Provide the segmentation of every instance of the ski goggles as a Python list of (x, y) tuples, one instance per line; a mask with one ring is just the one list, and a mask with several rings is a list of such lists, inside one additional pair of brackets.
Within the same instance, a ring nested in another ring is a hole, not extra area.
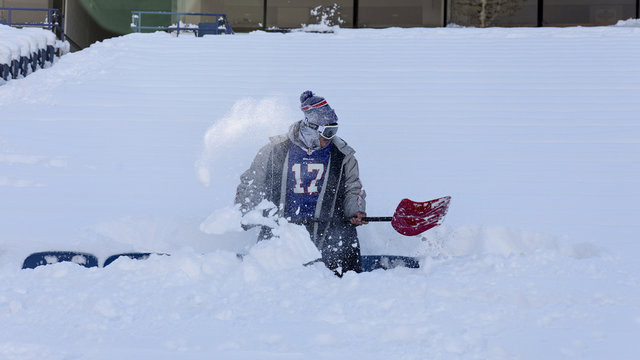
[(338, 123), (333, 123), (326, 125), (318, 125), (307, 121), (307, 126), (315, 130), (317, 130), (322, 137), (328, 140), (333, 138), (337, 133), (338, 129)]

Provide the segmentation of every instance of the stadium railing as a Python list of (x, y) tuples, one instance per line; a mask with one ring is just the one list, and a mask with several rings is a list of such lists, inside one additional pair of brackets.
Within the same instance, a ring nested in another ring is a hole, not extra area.
[[(45, 8), (26, 8), (4, 7), (0, 7), (0, 12), (4, 11), (8, 12), (8, 18), (5, 20), (0, 20), (1, 24), (17, 27), (36, 27), (49, 29), (58, 35), (60, 40), (65, 40), (64, 29), (64, 20), (62, 13), (59, 9)], [(14, 12), (46, 12), (46, 22), (39, 23), (35, 22), (15, 22), (12, 20), (14, 16)]]
[[(156, 11), (132, 11), (131, 29), (136, 32), (141, 32), (146, 30), (176, 31), (177, 37), (181, 32), (191, 32), (200, 37), (211, 34), (217, 35), (220, 34), (232, 34), (234, 33), (228, 21), (226, 14), (216, 13), (192, 13)], [(167, 15), (176, 17), (176, 25), (166, 26), (143, 26), (143, 15)], [(215, 17), (215, 21), (211, 22), (199, 22), (197, 27), (182, 22), (181, 19), (188, 16)]]

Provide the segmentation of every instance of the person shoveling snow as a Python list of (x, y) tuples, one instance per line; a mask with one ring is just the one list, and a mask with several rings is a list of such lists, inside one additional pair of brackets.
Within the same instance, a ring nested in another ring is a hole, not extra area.
[[(366, 195), (359, 177), (358, 163), (354, 155), (355, 151), (343, 140), (336, 136), (338, 128), (338, 118), (326, 100), (310, 91), (305, 91), (300, 95), (301, 108), (306, 118), (291, 125), (288, 133), (270, 138), (270, 142), (259, 151), (249, 169), (241, 175), (241, 182), (238, 186), (235, 201), (244, 213), (251, 211), (264, 199), (278, 205), (279, 214), (290, 222), (303, 225), (307, 228), (313, 242), (321, 252), (323, 262), (340, 276), (347, 271), (361, 272), (360, 246), (357, 235), (356, 226), (366, 224)], [(258, 240), (270, 239), (273, 235), (270, 227), (263, 225)]]

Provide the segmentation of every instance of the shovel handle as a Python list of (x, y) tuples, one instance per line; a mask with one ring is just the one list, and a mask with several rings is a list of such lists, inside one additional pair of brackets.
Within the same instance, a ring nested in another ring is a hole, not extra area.
[(363, 217), (362, 219), (363, 221), (372, 222), (388, 222), (392, 221), (392, 217)]
[[(391, 222), (393, 218), (391, 217), (363, 217), (362, 220), (366, 222)], [(351, 218), (345, 218), (344, 221), (346, 222), (350, 222)]]

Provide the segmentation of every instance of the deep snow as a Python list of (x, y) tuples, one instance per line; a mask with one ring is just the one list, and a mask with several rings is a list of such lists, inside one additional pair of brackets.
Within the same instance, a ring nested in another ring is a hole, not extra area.
[[(259, 33), (199, 38), (162, 34), (134, 34), (106, 41), (61, 58), (54, 66), (0, 87), (0, 358), (107, 359), (117, 356), (163, 359), (212, 357), (234, 359), (272, 358), (471, 359), (635, 359), (640, 351), (640, 267), (637, 263), (640, 167), (640, 101), (640, 27), (516, 29), (339, 29), (335, 34)], [(301, 267), (297, 261), (314, 254), (299, 228), (284, 225), (281, 240), (254, 246), (255, 232), (241, 232), (231, 207), (237, 179), (269, 135), (278, 134), (299, 117), (298, 94), (309, 88), (326, 97), (341, 119), (340, 135), (356, 149), (371, 215), (389, 215), (403, 196), (420, 201), (451, 194), (453, 202), (443, 226), (411, 239), (395, 234), (388, 224), (370, 224), (359, 231), (364, 253), (422, 256), (422, 269), (396, 269), (336, 278), (322, 266)], [(153, 256), (145, 261), (119, 260), (107, 268), (85, 269), (71, 263), (19, 271), (24, 256), (43, 249), (88, 250), (103, 260), (110, 254), (129, 250), (169, 252), (172, 256)], [(241, 263), (234, 253), (249, 252)]]

